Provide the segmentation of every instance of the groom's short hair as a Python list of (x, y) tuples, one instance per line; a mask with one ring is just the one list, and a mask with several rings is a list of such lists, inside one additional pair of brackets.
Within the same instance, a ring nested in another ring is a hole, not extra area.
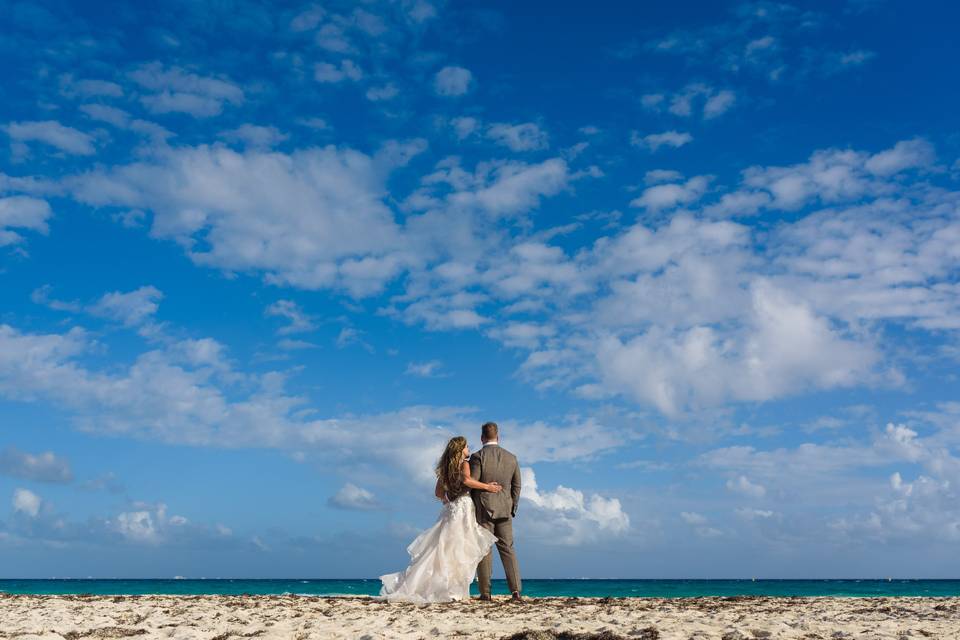
[(498, 425), (494, 422), (487, 422), (482, 425), (481, 430), (481, 439), (484, 441), (498, 440)]

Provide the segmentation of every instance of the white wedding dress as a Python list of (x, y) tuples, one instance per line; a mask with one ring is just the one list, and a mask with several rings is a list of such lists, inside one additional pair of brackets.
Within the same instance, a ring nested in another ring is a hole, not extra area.
[(469, 599), (469, 589), (479, 562), (490, 550), (496, 539), (495, 535), (477, 524), (474, 505), (470, 495), (466, 494), (444, 505), (436, 523), (417, 537), (407, 548), (411, 560), (407, 569), (402, 572), (381, 576), (382, 585), (380, 596), (388, 600), (418, 603), (445, 602)]

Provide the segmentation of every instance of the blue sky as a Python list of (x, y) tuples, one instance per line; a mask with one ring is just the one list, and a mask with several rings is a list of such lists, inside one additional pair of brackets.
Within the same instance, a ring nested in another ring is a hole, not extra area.
[(956, 577), (950, 562), (960, 541), (960, 407), (956, 372), (960, 355), (960, 91), (951, 73), (958, 54), (955, 6), (868, 1), (808, 3), (446, 3), (429, 0), (303, 4), (238, 1), (212, 3), (171, 2), (152, 8), (126, 3), (0, 2), (3, 101), (0, 105), (0, 416), (0, 564), (6, 577), (370, 577), (400, 568), (411, 536), (434, 521), (431, 467), (447, 437), (463, 433), (477, 446), (480, 423), (495, 419), (523, 465), (526, 488), (516, 527), (522, 570), (528, 577)]

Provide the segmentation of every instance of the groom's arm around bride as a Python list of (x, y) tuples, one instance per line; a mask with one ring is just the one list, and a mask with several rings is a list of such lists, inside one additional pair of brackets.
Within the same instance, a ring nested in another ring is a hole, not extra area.
[[(473, 478), (486, 483), (496, 482), (511, 490), (497, 493), (471, 491), (476, 508), (477, 522), (492, 533), (498, 538), (496, 544), (510, 590), (516, 601), (520, 599), (521, 579), (513, 543), (512, 518), (516, 515), (520, 497), (521, 487), (520, 471), (516, 456), (499, 446), (499, 431), (496, 423), (488, 422), (482, 426), (482, 437), (483, 447), (470, 457), (470, 473)], [(479, 587), (482, 599), (489, 599), (492, 569), (492, 549), (477, 567)]]

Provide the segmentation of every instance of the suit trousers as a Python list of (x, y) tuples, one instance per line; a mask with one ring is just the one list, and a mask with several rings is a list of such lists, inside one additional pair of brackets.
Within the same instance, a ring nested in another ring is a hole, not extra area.
[[(512, 518), (492, 519), (482, 512), (478, 520), (479, 525), (491, 532), (497, 537), (496, 544), (510, 591), (519, 593), (521, 589), (521, 579), (513, 543)], [(477, 568), (480, 595), (489, 595), (491, 591), (491, 579), (493, 563), (492, 547), (489, 553), (483, 558)]]

